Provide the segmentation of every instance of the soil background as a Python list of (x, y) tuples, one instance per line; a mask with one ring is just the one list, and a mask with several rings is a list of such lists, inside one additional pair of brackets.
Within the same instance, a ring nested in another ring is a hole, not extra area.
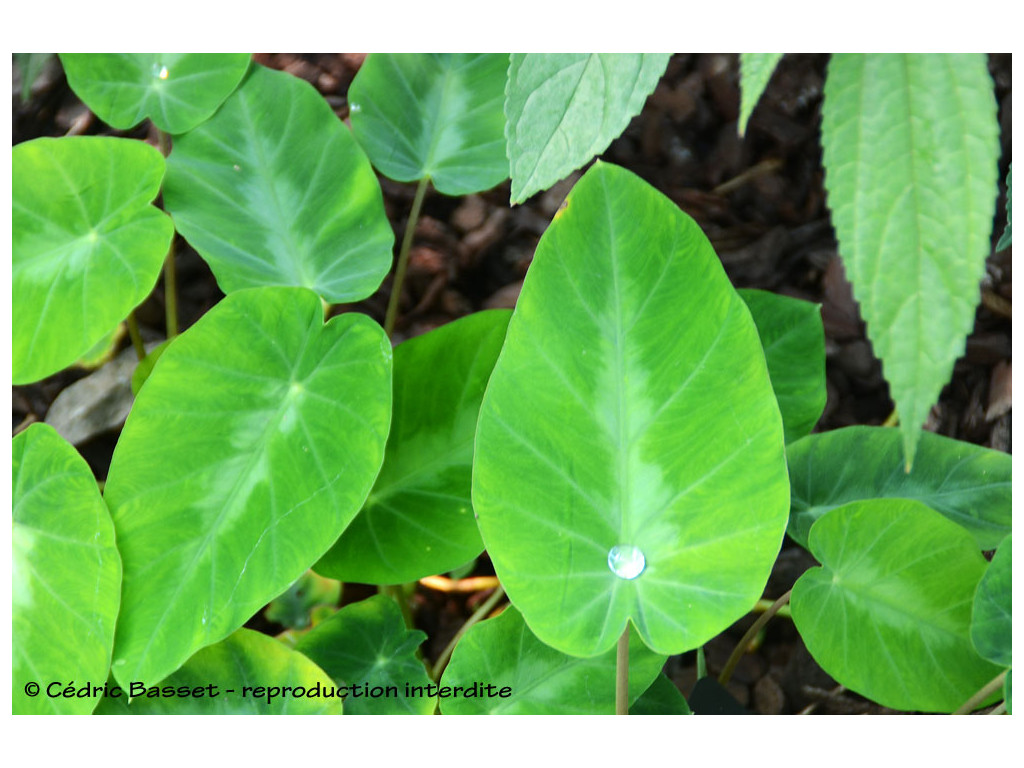
[[(820, 146), (820, 109), (828, 55), (790, 54), (783, 57), (741, 139), (737, 131), (739, 99), (737, 54), (676, 54), (643, 111), (601, 157), (633, 171), (669, 197), (698, 222), (711, 241), (735, 287), (764, 289), (820, 303), (826, 335), (827, 404), (815, 432), (856, 424), (880, 425), (893, 410), (879, 362), (874, 356), (840, 262), (826, 204)], [(456, 199), (429, 192), (417, 228), (394, 338), (395, 344), (482, 308), (513, 307), (538, 240), (580, 171), (550, 190), (510, 209), (508, 182), (486, 193)], [(1011, 450), (1011, 356), (1012, 248), (989, 257), (975, 328), (925, 429), (1006, 452)], [(759, 713), (891, 713), (842, 688), (815, 664), (789, 620), (776, 617), (736, 669), (727, 691), (748, 711)], [(41, 136), (80, 134), (127, 135), (158, 143), (148, 123), (130, 132), (115, 132), (89, 113), (70, 89), (55, 58), (32, 84), (30, 99), (22, 101), (19, 66), (15, 65), (12, 102), (14, 144)], [(289, 72), (313, 84), (343, 121), (348, 119), (347, 90), (365, 54), (257, 54), (258, 63)], [(420, 586), (412, 597), (416, 625), (430, 635), (423, 654), (432, 661), (488, 592), (457, 596)], [(210, 271), (183, 239), (177, 238), (179, 321), (183, 331), (223, 297)], [(59, 393), (90, 372), (74, 368), (32, 385), (12, 388), (12, 432), (45, 419)], [(995, 83), (1001, 130), (1000, 191), (993, 231), (993, 248), (1005, 226), (1005, 178), (1011, 158), (1011, 54), (990, 54), (989, 68)], [(121, 423), (109, 423), (111, 404), (99, 395), (99, 425), (75, 444), (103, 481)], [(771, 600), (784, 593), (814, 559), (787, 539), (764, 595)], [(386, 209), (400, 242), (416, 185), (381, 179)], [(754, 617), (750, 615), (705, 646), (709, 675), (715, 676)], [(163, 281), (137, 312), (144, 339), (162, 341), (164, 329)], [(671, 658), (664, 670), (688, 698), (696, 680), (696, 658), (693, 652)], [(389, 275), (374, 297), (333, 311), (362, 311), (382, 323), (392, 283)], [(344, 603), (372, 594), (374, 587), (346, 584)], [(249, 625), (274, 633), (282, 629), (259, 616)], [(472, 575), (494, 574), (484, 554)]]

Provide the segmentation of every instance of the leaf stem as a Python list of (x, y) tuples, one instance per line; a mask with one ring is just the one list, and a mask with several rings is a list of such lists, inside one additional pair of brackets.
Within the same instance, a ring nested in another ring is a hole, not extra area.
[(406, 594), (405, 584), (386, 585), (378, 585), (378, 593), (391, 597), (398, 604), (407, 628), (412, 630), (414, 627), (413, 617)]
[(145, 347), (141, 336), (134, 310), (127, 315), (126, 323), (131, 341), (136, 353), (138, 360), (142, 361), (146, 355)]
[(391, 337), (393, 332), (397, 316), (402, 287), (408, 263), (410, 251), (422, 205), (430, 180), (425, 176), (418, 184), (404, 234), (397, 262), (385, 318), (384, 329), (387, 335)]
[[(168, 340), (172, 339), (178, 334), (176, 274), (174, 258), (175, 254), (174, 239), (173, 235), (163, 268), (164, 282), (166, 335)], [(157, 129), (158, 148), (164, 158), (168, 157), (171, 151), (171, 136), (163, 130)]]
[(505, 595), (504, 589), (499, 585), (491, 596), (484, 602), (477, 609), (461, 627), (439, 656), (430, 672), (431, 679), (438, 682), (458, 642), (471, 627), (486, 617)]
[(789, 602), (792, 590), (789, 590), (774, 602), (750, 627), (735, 647), (720, 675), (718, 680), (721, 685), (726, 685), (751, 641), (757, 634), (779, 610)]
[(616, 681), (615, 704), (615, 715), (628, 715), (629, 693), (629, 624), (628, 621), (618, 641), (616, 659)]
[(173, 339), (178, 333), (176, 289), (176, 273), (174, 257), (175, 253), (173, 236), (171, 243), (163, 268), (164, 280), (165, 308), (166, 334), (168, 340)]
[(956, 710), (951, 714), (958, 715), (969, 714), (975, 709), (981, 706), (982, 702), (992, 694), (1003, 686), (1007, 670), (1003, 670), (1001, 673), (975, 693)]

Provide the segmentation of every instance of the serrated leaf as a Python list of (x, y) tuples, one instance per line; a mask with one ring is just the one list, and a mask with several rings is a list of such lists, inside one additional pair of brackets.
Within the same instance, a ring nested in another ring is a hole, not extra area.
[(740, 53), (740, 88), (741, 94), (740, 115), (738, 125), (738, 133), (743, 136), (750, 117), (769, 81), (779, 61), (784, 54), (780, 53)]
[[(120, 599), (121, 564), (114, 538), (114, 527), (91, 470), (81, 456), (48, 425), (34, 424), (12, 440), (12, 549), (13, 563), (12, 586), (13, 714), (89, 714), (97, 703), (95, 698), (67, 698), (50, 696), (49, 684), (60, 682), (58, 693), (70, 682), (102, 684), (108, 674)], [(39, 685), (38, 696), (27, 696), (24, 689), (30, 682)]]
[(808, 533), (813, 523), (830, 510), (856, 500), (876, 498), (906, 498), (921, 501), (969, 531), (976, 539), (979, 550), (992, 549), (1010, 532), (1012, 519), (1011, 500), (1011, 455), (927, 432), (922, 433), (918, 453), (919, 460), (908, 474), (904, 468), (900, 431), (894, 428), (853, 426), (820, 434), (810, 435), (788, 446), (787, 455), (791, 485), (792, 506), (788, 534), (806, 548)]
[(982, 657), (998, 665), (1009, 667), (1012, 661), (1012, 536), (1008, 535), (999, 546), (978, 586), (974, 601), (970, 630), (972, 643)]
[[(423, 631), (407, 629), (400, 609), (393, 599), (378, 595), (345, 607), (300, 638), (295, 648), (315, 662), (328, 673), (338, 686), (358, 686), (360, 695), (351, 695), (346, 700), (346, 714), (434, 714), (435, 697), (426, 695), (425, 689), (432, 683), (415, 651), (428, 636)], [(373, 696), (363, 692), (381, 689), (383, 695)], [(423, 689), (422, 695), (417, 694), (417, 689)]]
[(854, 502), (826, 514), (812, 526), (808, 545), (822, 566), (808, 570), (795, 583), (791, 599), (792, 618), (809, 651), (826, 672), (843, 685), (889, 708), (912, 711), (951, 712), (1001, 671), (976, 654), (969, 637), (971, 607), (975, 590), (987, 566), (969, 533), (918, 501), (893, 499)]
[(95, 714), (101, 715), (339, 715), (343, 713), (343, 702), (336, 695), (334, 683), (326, 673), (303, 655), (265, 635), (243, 628), (216, 644), (200, 650), (177, 671), (159, 685), (146, 685), (128, 702), (129, 689), (103, 699)]
[[(544, 644), (532, 633), (519, 612), (510, 606), (501, 615), (474, 625), (457, 645), (439, 685), (451, 689), (452, 695), (440, 698), (442, 714), (615, 714), (616, 649), (588, 659), (564, 654)], [(666, 656), (655, 654), (645, 647), (634, 630), (631, 634), (629, 665), (629, 702), (634, 703), (651, 684), (665, 663)], [(477, 695), (464, 693), (477, 683)], [(491, 690), (480, 692), (480, 686), (491, 685)], [(455, 696), (456, 685), (464, 691)]]
[(394, 361), (394, 403), (392, 424), (382, 470), (362, 510), (331, 550), (314, 566), (317, 571), (341, 580), (378, 584), (401, 584), (454, 569), (479, 555), (483, 547), (470, 499), (473, 447), (477, 418), (485, 387), (502, 346), (510, 312), (504, 309), (473, 314), (396, 346)]
[(605, 150), (625, 129), (632, 118), (639, 113), (667, 66), (669, 54), (579, 53), (563, 54), (534, 53), (511, 55), (505, 101), (506, 133), (512, 180), (511, 203), (520, 203), (538, 191), (546, 189)]
[(809, 302), (760, 290), (745, 289), (737, 291), (751, 312), (761, 340), (772, 384), (782, 416), (787, 444), (809, 433), (822, 415), (827, 398), (825, 378), (825, 340), (820, 306)]
[(19, 144), (12, 149), (12, 220), (13, 382), (18, 385), (36, 381), (63, 369), (87, 353), (152, 292), (175, 230), (169, 217), (151, 205), (159, 191), (165, 162), (157, 150), (139, 141), (107, 137), (69, 137), (56, 139), (42, 138)]
[(368, 161), (345, 126), (311, 85), (289, 74), (256, 66), (211, 120), (176, 140), (168, 164), (163, 200), (179, 231), (210, 266), (224, 293), (246, 288), (270, 285), (307, 287), (332, 304), (362, 300), (374, 292), (390, 269), (394, 236), (386, 215), (379, 183)]
[(508, 61), (508, 54), (471, 54), (373, 53), (368, 56), (348, 89), (351, 128), (375, 167), (388, 178), (405, 182), (428, 178), (441, 194), (457, 196), (490, 189), (507, 178), (509, 171), (505, 149), (503, 103)]
[(110, 126), (124, 130), (132, 128), (148, 116), (159, 129), (172, 134), (185, 133), (209, 118), (238, 85), (249, 67), (250, 55), (246, 53), (65, 53), (60, 56), (70, 87), (94, 113)]
[(134, 679), (156, 684), (200, 648), (225, 638), (302, 575), (329, 547), (361, 507), (381, 465), (390, 418), (390, 344), (378, 325), (365, 316), (348, 312), (324, 323), (322, 302), (312, 291), (296, 288), (258, 288), (229, 295), (169, 345), (138, 396), (114, 452), (105, 488), (124, 564), (123, 608), (118, 625), (113, 673), (122, 686)]
[(666, 198), (630, 172), (599, 162), (583, 176), (539, 244), (481, 407), (473, 472), (473, 501), (487, 551), (510, 598), (541, 641), (572, 655), (592, 656), (609, 650), (631, 620), (648, 646), (662, 654), (679, 653), (704, 643), (746, 612), (760, 596), (780, 546), (789, 508), (781, 419), (754, 324), (699, 226)]
[(822, 132), (825, 183), (844, 266), (899, 413), (907, 467), (912, 466), (921, 426), (952, 372), (954, 361), (963, 354), (966, 337), (973, 327), (981, 277), (989, 250), (998, 169), (999, 141), (993, 86), (983, 54), (838, 54), (832, 57), (824, 89)]

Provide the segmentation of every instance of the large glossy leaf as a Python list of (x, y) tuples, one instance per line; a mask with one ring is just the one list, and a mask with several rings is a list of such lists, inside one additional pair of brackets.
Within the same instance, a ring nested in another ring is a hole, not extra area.
[(1012, 536), (1008, 535), (1000, 545), (980, 582), (974, 600), (971, 624), (971, 639), (978, 653), (984, 658), (1003, 667), (1012, 664)]
[(265, 285), (305, 286), (314, 290), (330, 303), (357, 301), (373, 294), (390, 268), (394, 236), (383, 207), (381, 191), (370, 164), (347, 129), (311, 85), (291, 75), (256, 66), (211, 120), (184, 136), (177, 137), (169, 160), (163, 200), (179, 231), (209, 264), (223, 292)]
[[(615, 714), (616, 649), (591, 658), (581, 658), (564, 654), (542, 643), (530, 630), (517, 610), (510, 606), (499, 616), (473, 626), (459, 642), (441, 680), (441, 686), (451, 688), (450, 696), (441, 696), (440, 705), (443, 714)], [(646, 649), (634, 630), (631, 634), (629, 666), (629, 702), (635, 702), (660, 672), (667, 658)], [(473, 695), (468, 693), (474, 683), (478, 684)], [(464, 689), (456, 695), (456, 685)], [(481, 685), (493, 687), (481, 691)]]
[(666, 68), (670, 54), (584, 53), (529, 53), (511, 55), (508, 71), (508, 87), (505, 99), (506, 133), (512, 180), (511, 203), (520, 203), (535, 193), (549, 187), (605, 150), (625, 129), (632, 118), (638, 114)]
[(760, 595), (781, 543), (789, 505), (781, 420), (755, 326), (699, 227), (666, 198), (628, 171), (599, 162), (581, 180), (540, 242), (482, 404), (475, 451), (473, 500), (488, 553), (510, 597), (540, 640), (564, 652), (582, 656), (597, 655), (612, 647), (630, 619), (650, 648), (665, 654), (685, 652), (720, 632), (751, 607)]
[(509, 167), (505, 149), (503, 104), (508, 64), (508, 54), (471, 54), (377, 53), (368, 56), (348, 91), (352, 129), (375, 167), (384, 175), (398, 181), (414, 181), (428, 177), (440, 193), (456, 196), (489, 189), (509, 177)]
[(160, 684), (116, 689), (116, 693), (103, 699), (96, 712), (101, 715), (339, 715), (343, 713), (343, 704), (330, 677), (306, 657), (270, 637), (248, 629), (240, 629), (222, 641), (199, 651), (186, 662), (184, 666)]
[(829, 510), (855, 500), (878, 498), (907, 498), (921, 501), (971, 532), (980, 549), (994, 549), (1011, 528), (1011, 458), (1008, 454), (926, 432), (921, 435), (917, 461), (910, 472), (906, 472), (899, 430), (892, 428), (854, 426), (820, 434), (810, 435), (788, 446), (787, 453), (790, 474), (792, 505), (788, 534), (806, 548), (810, 526)]
[(241, 81), (249, 66), (250, 56), (245, 53), (65, 53), (60, 56), (70, 86), (97, 116), (114, 128), (129, 130), (148, 116), (160, 130), (174, 134), (189, 131), (210, 117)]
[(474, 439), (481, 398), (503, 342), (510, 314), (506, 309), (476, 313), (401, 344), (395, 349), (392, 427), (381, 472), (364, 508), (325, 557), (316, 566), (317, 571), (342, 580), (379, 584), (403, 583), (454, 569), (478, 556), (483, 548), (471, 501), (471, 477)]
[(72, 137), (56, 139), (42, 138), (16, 145), (12, 150), (13, 332), (13, 383), (22, 384), (41, 379), (75, 362), (112, 330), (154, 287), (174, 231), (170, 219), (150, 204), (159, 192), (165, 162), (157, 150), (139, 141), (106, 137)]
[[(12, 536), (13, 714), (88, 714), (96, 706), (96, 698), (65, 698), (60, 695), (68, 683), (103, 683), (109, 670), (120, 597), (121, 565), (114, 539), (114, 527), (91, 470), (82, 457), (49, 426), (34, 423), (12, 441)], [(26, 695), (26, 685), (38, 684), (37, 696)], [(51, 696), (50, 684), (58, 682), (57, 697)]]
[(773, 387), (783, 419), (785, 440), (789, 443), (809, 433), (822, 415), (826, 401), (824, 330), (820, 312), (820, 305), (764, 291), (748, 289), (737, 291), (747, 305), (755, 322), (763, 347)]
[(985, 260), (988, 255), (997, 186), (999, 143), (994, 90), (984, 54), (836, 54), (831, 61), (825, 86), (822, 120), (823, 159), (829, 203), (844, 265), (899, 413), (908, 468), (912, 465), (920, 428), (964, 350), (966, 337), (973, 326)]
[(408, 630), (398, 605), (390, 597), (379, 595), (345, 607), (299, 639), (295, 647), (327, 672), (338, 686), (347, 686), (351, 689), (346, 702), (346, 714), (434, 714), (435, 698), (426, 689), (432, 683), (415, 651), (427, 637), (421, 630)]
[(783, 57), (783, 53), (740, 53), (740, 88), (741, 94), (740, 113), (738, 125), (739, 135), (743, 135), (750, 117), (769, 81), (779, 61)]
[(381, 465), (390, 416), (390, 345), (380, 327), (362, 314), (342, 314), (323, 325), (323, 305), (313, 292), (295, 288), (260, 288), (230, 294), (166, 349), (138, 396), (113, 455), (104, 493), (113, 515), (124, 566), (123, 606), (116, 637), (113, 671), (118, 681), (158, 682), (200, 648), (225, 638), (305, 572), (329, 547), (361, 507)]
[(841, 684), (887, 707), (904, 710), (952, 712), (1000, 671), (979, 656), (970, 643), (969, 632), (973, 595), (987, 565), (968, 532), (916, 500), (887, 499), (853, 502), (824, 516), (811, 529), (809, 547), (822, 566), (810, 569), (795, 582), (791, 599), (792, 616), (803, 641), (820, 666)]

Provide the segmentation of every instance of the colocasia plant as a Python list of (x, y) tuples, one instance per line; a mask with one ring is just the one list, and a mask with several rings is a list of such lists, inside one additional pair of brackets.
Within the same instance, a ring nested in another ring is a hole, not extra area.
[[(515, 309), (477, 312), (392, 347), (399, 293), (426, 193), (461, 197), (511, 180), (512, 204), (549, 187), (605, 150), (639, 111), (666, 69), (667, 55), (369, 55), (349, 89), (351, 130), (308, 83), (235, 54), (67, 54), (60, 57), (69, 85), (98, 118), (121, 132), (151, 120), (160, 146), (114, 136), (39, 138), (13, 147), (13, 380), (20, 386), (46, 378), (110, 343), (111, 331), (126, 321), (141, 361), (133, 381), (136, 394), (101, 489), (84, 459), (50, 425), (33, 424), (13, 437), (13, 705), (15, 713), (640, 713), (685, 714), (692, 708), (662, 671), (667, 657), (701, 648), (762, 602), (755, 631), (784, 605), (814, 659), (839, 683), (888, 708), (947, 713), (992, 706), (1010, 711), (1010, 455), (919, 430), (974, 321), (998, 189), (998, 124), (985, 57), (970, 55), (842, 55), (830, 61), (822, 110), (825, 182), (842, 257), (897, 406), (900, 428), (860, 426), (812, 434), (825, 403), (824, 336), (818, 306), (763, 291), (735, 291), (705, 233), (677, 205), (630, 171), (598, 160), (582, 175), (541, 237)], [(424, 660), (408, 594), (417, 580), (469, 569), (485, 550), (499, 585), (438, 659)], [(176, 234), (206, 261), (225, 297), (180, 335), (174, 310)], [(392, 235), (377, 174), (417, 185), (383, 324), (350, 308), (375, 292), (392, 269)], [(785, 595), (763, 595), (786, 534), (818, 560)], [(166, 342), (147, 352), (133, 315), (162, 276), (169, 311)], [(742, 56), (743, 127), (779, 56)], [(380, 585), (380, 594), (339, 608), (341, 582)], [(244, 626), (263, 612), (292, 628), (276, 638)]]

